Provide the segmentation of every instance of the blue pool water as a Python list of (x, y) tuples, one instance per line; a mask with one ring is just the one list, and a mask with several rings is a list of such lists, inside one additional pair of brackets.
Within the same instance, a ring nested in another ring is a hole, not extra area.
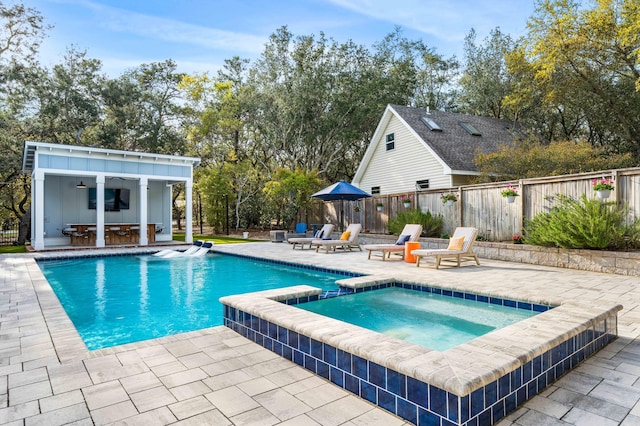
[(534, 311), (513, 308), (395, 287), (388, 288), (295, 305), (303, 309), (382, 333), (435, 350), (443, 351), (459, 345), (489, 332), (509, 325), (538, 314)]
[(210, 254), (204, 257), (190, 258), (160, 259), (153, 256), (119, 256), (75, 259), (39, 262), (39, 266), (89, 349), (91, 350), (215, 326), (223, 324), (223, 311), (218, 299), (223, 296), (257, 291), (274, 288), (305, 284), (327, 290), (336, 288), (335, 281), (345, 276), (218, 254)]

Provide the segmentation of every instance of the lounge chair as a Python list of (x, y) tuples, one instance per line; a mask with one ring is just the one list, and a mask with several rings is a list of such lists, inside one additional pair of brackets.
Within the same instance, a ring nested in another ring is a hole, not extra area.
[(421, 258), (434, 258), (437, 270), (443, 260), (450, 261), (455, 261), (457, 267), (463, 261), (475, 260), (476, 264), (480, 265), (477, 255), (473, 252), (472, 248), (477, 236), (477, 229), (472, 227), (458, 227), (451, 238), (447, 249), (420, 249), (411, 251), (411, 254), (416, 256), (416, 266), (420, 267)]
[(196, 240), (191, 247), (184, 251), (165, 249), (153, 254), (153, 256), (160, 257), (173, 256), (177, 254), (180, 255), (186, 254), (187, 255), (194, 253), (205, 243), (201, 240)]
[(195, 253), (193, 253), (187, 256), (192, 257), (200, 257), (206, 255), (214, 245), (214, 242), (210, 241), (206, 241)]
[(374, 244), (364, 245), (363, 248), (368, 251), (368, 259), (371, 259), (372, 252), (381, 252), (383, 262), (386, 258), (390, 258), (392, 254), (400, 254), (402, 258), (404, 258), (405, 248), (405, 242), (419, 241), (418, 240), (422, 232), (422, 226), (418, 224), (406, 224), (401, 232), (397, 241), (393, 244)]
[(171, 251), (171, 253), (168, 253), (160, 258), (166, 259), (188, 257), (198, 257), (206, 255), (214, 245), (214, 242), (210, 241), (207, 241), (193, 251), (188, 250), (183, 252), (179, 251)]
[(316, 239), (311, 242), (311, 245), (316, 247), (316, 254), (320, 249), (323, 246), (328, 254), (330, 250), (336, 252), (336, 249), (341, 248), (346, 251), (350, 251), (355, 248), (362, 250), (361, 246), (357, 242), (359, 234), (362, 228), (361, 224), (350, 224), (345, 232), (342, 234), (340, 239), (336, 239), (326, 240)]
[(326, 224), (312, 237), (298, 237), (290, 238), (286, 241), (293, 245), (294, 250), (298, 244), (302, 250), (305, 248), (305, 244), (308, 244), (310, 246), (307, 248), (311, 248), (311, 244), (314, 240), (326, 238), (330, 238), (334, 228), (334, 224)]

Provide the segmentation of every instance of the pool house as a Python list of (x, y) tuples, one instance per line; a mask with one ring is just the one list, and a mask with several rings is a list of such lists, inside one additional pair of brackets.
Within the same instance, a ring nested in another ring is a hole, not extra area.
[(126, 151), (27, 141), (24, 146), (23, 163), (23, 172), (31, 174), (31, 235), (32, 247), (36, 250), (44, 250), (64, 246), (86, 246), (102, 248), (111, 245), (135, 245), (146, 246), (157, 241), (172, 241), (172, 189), (175, 184), (185, 184), (185, 242), (193, 242), (192, 197), (193, 167), (199, 164), (199, 158)]

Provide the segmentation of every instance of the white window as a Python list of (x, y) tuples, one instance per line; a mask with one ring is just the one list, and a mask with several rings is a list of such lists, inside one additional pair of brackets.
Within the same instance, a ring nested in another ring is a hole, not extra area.
[(392, 133), (387, 135), (386, 136), (386, 151), (394, 150), (395, 146), (395, 141), (394, 134)]
[(429, 189), (429, 180), (427, 179), (425, 180), (420, 180), (416, 181), (416, 185), (417, 189), (422, 190)]

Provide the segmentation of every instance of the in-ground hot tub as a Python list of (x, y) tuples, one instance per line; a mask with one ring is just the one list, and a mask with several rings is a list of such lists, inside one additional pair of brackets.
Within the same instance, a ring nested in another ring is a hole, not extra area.
[(518, 301), (413, 284), (397, 283), (388, 279), (376, 279), (370, 276), (342, 280), (339, 284), (352, 286), (359, 292), (395, 286), (489, 303), (539, 310), (540, 314), (507, 327), (494, 331), (448, 350), (439, 352), (350, 324), (299, 309), (295, 305), (319, 298), (320, 290), (306, 285), (222, 298), (225, 325), (246, 337), (345, 389), (415, 424), (422, 425), (484, 425), (493, 424), (610, 342), (617, 336), (617, 313), (623, 306), (611, 302), (587, 301), (568, 302), (555, 307), (523, 301)]

